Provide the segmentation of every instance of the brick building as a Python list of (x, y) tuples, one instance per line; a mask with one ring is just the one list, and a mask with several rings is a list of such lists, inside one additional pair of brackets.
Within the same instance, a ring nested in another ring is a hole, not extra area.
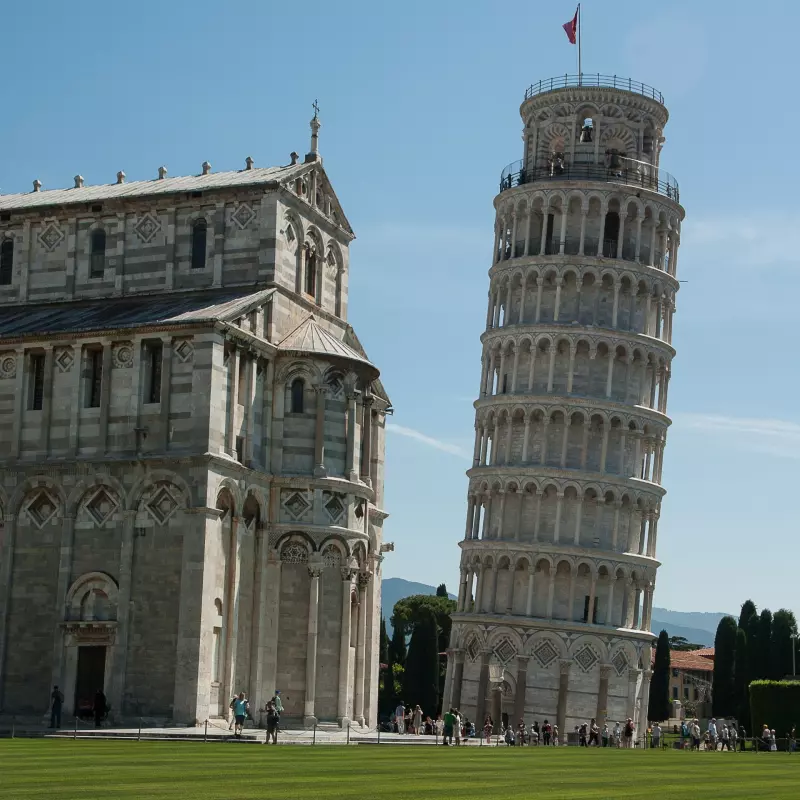
[(258, 708), (279, 688), (289, 717), (301, 719), (376, 721), (383, 505), (384, 419), (390, 404), (374, 367), (348, 322), (349, 243), (355, 237), (324, 171), (317, 147), (319, 120), (314, 116), (310, 153), (284, 167), (257, 168), (249, 157), (241, 171), (216, 173), (204, 162), (201, 175), (171, 178), (163, 166), (151, 180), (90, 186), (76, 175), (74, 188), (45, 191), (37, 180), (29, 194), (0, 196), (0, 711), (39, 714), (47, 709), (51, 684), (63, 687), (67, 712), (86, 709), (98, 687), (104, 687), (114, 716), (143, 715), (189, 722), (226, 713), (231, 694), (244, 689)]

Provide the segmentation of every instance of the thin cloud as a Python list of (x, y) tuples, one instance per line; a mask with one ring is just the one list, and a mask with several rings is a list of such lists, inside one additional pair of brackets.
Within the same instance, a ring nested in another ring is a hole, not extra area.
[(387, 423), (386, 427), (387, 431), (412, 439), (435, 449), (457, 456), (464, 458), (469, 458), (470, 454), (465, 451), (462, 447), (427, 435), (415, 429), (393, 423)]
[(800, 459), (800, 424), (780, 419), (737, 417), (708, 414), (686, 413), (674, 415), (680, 426), (712, 435), (717, 434), (736, 434), (736, 438), (729, 440), (734, 444), (749, 450), (780, 457)]

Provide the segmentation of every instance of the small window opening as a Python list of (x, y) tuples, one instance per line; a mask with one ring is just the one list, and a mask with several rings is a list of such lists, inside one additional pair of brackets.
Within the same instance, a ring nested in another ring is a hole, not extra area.
[(502, 378), (502, 384), (501, 393), (504, 394), (508, 393), (508, 374), (504, 374)]
[(305, 290), (308, 295), (316, 296), (316, 283), (317, 257), (315, 249), (306, 244), (306, 260), (305, 283)]
[(99, 408), (101, 403), (101, 392), (103, 373), (103, 351), (100, 349), (93, 349), (88, 351), (88, 360), (86, 378), (87, 382), (86, 407), (91, 408)]
[(92, 232), (91, 239), (90, 277), (103, 277), (105, 266), (106, 234), (103, 229), (97, 229)]
[(247, 383), (247, 361), (244, 354), (241, 354), (239, 358), (238, 371), (237, 401), (239, 405), (245, 406), (245, 399)]
[[(583, 622), (588, 622), (589, 616), (589, 602), (590, 598), (586, 594), (584, 602), (583, 618)], [(598, 597), (595, 597), (594, 604), (592, 612), (592, 624), (597, 624)]]
[(146, 403), (159, 403), (161, 400), (161, 384), (163, 353), (163, 345), (159, 342), (147, 345), (147, 384)]
[(296, 378), (291, 385), (291, 413), (302, 414), (304, 411), (304, 381), (300, 378)]
[(44, 354), (31, 354), (29, 358), (29, 410), (41, 410), (43, 406), (44, 376), (45, 358)]
[(13, 270), (14, 240), (11, 238), (5, 238), (0, 246), (0, 285), (10, 285), (12, 282)]
[(244, 437), (240, 436), (236, 436), (236, 460), (241, 463), (243, 463), (244, 445)]
[(592, 118), (585, 118), (583, 122), (580, 138), (580, 143), (591, 143), (593, 140), (593, 122)]
[(201, 269), (205, 267), (206, 262), (207, 224), (206, 218), (200, 218), (193, 224), (192, 234), (191, 269)]
[(617, 212), (611, 211), (606, 214), (604, 234), (604, 242), (603, 253), (605, 257), (612, 258), (616, 258), (619, 235), (620, 223), (620, 218)]

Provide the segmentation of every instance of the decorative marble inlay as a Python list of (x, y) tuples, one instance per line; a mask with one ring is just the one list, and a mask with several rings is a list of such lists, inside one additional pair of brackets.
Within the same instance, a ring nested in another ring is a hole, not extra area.
[(592, 647), (588, 645), (584, 645), (574, 657), (574, 660), (584, 672), (588, 672), (600, 661), (599, 657)]
[(55, 515), (57, 510), (57, 502), (46, 489), (40, 489), (28, 502), (25, 509), (28, 517), (35, 526), (40, 529), (44, 527)]
[(54, 362), (60, 373), (65, 373), (69, 372), (74, 362), (74, 355), (73, 348), (68, 346), (63, 347), (58, 347), (54, 349)]
[(310, 508), (310, 504), (302, 494), (298, 492), (294, 492), (284, 501), (283, 505), (292, 516), (298, 519)]
[(44, 227), (38, 235), (38, 239), (43, 248), (48, 252), (53, 252), (61, 243), (65, 239), (65, 235), (55, 220), (46, 220)]
[(149, 243), (159, 231), (161, 227), (160, 222), (157, 218), (148, 212), (144, 214), (134, 227), (134, 231), (143, 243)]
[(16, 354), (12, 353), (4, 353), (0, 355), (0, 379), (11, 379), (16, 377)]
[(345, 511), (346, 506), (343, 500), (344, 496), (337, 493), (330, 493), (329, 499), (325, 502), (324, 507), (332, 522), (336, 524), (341, 521)]
[(112, 347), (112, 358), (113, 366), (117, 368), (130, 368), (133, 364), (133, 346), (132, 342), (117, 342)]
[(504, 664), (508, 663), (516, 654), (516, 649), (512, 643), (507, 639), (503, 639), (494, 649), (494, 653), (500, 661)]
[(187, 363), (191, 361), (194, 353), (194, 349), (191, 340), (184, 339), (182, 340), (175, 340), (173, 347), (173, 351), (178, 359), (182, 363)]
[(612, 658), (611, 662), (617, 674), (621, 676), (628, 668), (629, 665), (627, 657), (623, 650), (619, 650)]
[(146, 504), (146, 508), (157, 524), (164, 525), (174, 513), (178, 507), (178, 503), (170, 492), (166, 487), (162, 486), (156, 493), (152, 499)]
[(118, 508), (117, 502), (104, 487), (100, 487), (96, 493), (85, 503), (85, 509), (96, 525), (101, 526), (107, 522)]
[(323, 563), (325, 567), (339, 568), (341, 565), (341, 552), (333, 545), (328, 545), (323, 553)]
[(241, 230), (245, 229), (249, 224), (256, 217), (256, 213), (249, 204), (243, 202), (238, 205), (231, 215), (231, 219), (237, 227)]
[(281, 561), (288, 564), (304, 564), (308, 563), (308, 550), (304, 545), (298, 542), (289, 542), (281, 549)]
[(472, 638), (467, 645), (466, 650), (468, 656), (471, 661), (475, 661), (480, 655), (481, 650), (478, 641), (474, 638)]
[(557, 659), (559, 654), (558, 651), (550, 641), (545, 639), (539, 643), (532, 653), (534, 657), (541, 666), (546, 668), (552, 664)]

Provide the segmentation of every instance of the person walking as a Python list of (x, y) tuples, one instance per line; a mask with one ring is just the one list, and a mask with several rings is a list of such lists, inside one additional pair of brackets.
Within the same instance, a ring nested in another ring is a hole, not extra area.
[(606, 724), (605, 722), (601, 733), (602, 747), (605, 748), (609, 746), (610, 733), (607, 722)]
[[(462, 733), (465, 722), (458, 709), (454, 709), (454, 720), (453, 729), (455, 740), (455, 745), (460, 747), (462, 739)], [(466, 731), (465, 736), (470, 735)]]
[(395, 710), (395, 717), (397, 728), (397, 734), (405, 734), (405, 716), (406, 710), (403, 701), (400, 700)]
[(248, 702), (243, 691), (238, 694), (233, 703), (234, 727), (234, 736), (240, 739), (248, 711)]
[(551, 737), (552, 729), (547, 719), (545, 719), (543, 723), (542, 730), (542, 740), (544, 746), (549, 746), (551, 742)]
[(600, 746), (600, 740), (599, 735), (600, 733), (599, 728), (594, 718), (592, 718), (590, 723), (589, 732), (589, 736), (588, 745)]
[(558, 747), (559, 745), (559, 730), (558, 725), (552, 725), (552, 742), (553, 746)]
[(692, 723), (690, 727), (690, 732), (692, 740), (692, 750), (699, 750), (700, 746), (701, 734), (698, 718), (695, 718)]
[(100, 728), (107, 712), (107, 699), (102, 689), (98, 689), (95, 695), (93, 707), (93, 711), (96, 728)]
[(720, 734), (720, 743), (721, 741), (720, 751), (728, 750), (730, 753), (730, 733), (727, 724), (723, 723)]
[(707, 731), (710, 745), (710, 749), (715, 750), (717, 749), (718, 733), (716, 719), (712, 718), (709, 723)]
[(614, 745), (618, 748), (622, 748), (622, 727), (619, 721), (617, 721), (614, 728), (613, 733), (613, 741)]
[(62, 708), (64, 700), (64, 696), (59, 689), (58, 685), (54, 685), (51, 695), (51, 709), (50, 728), (61, 728), (61, 720)]
[(633, 748), (634, 726), (633, 722), (631, 718), (627, 718), (623, 732), (624, 742), (624, 748), (629, 749)]
[(452, 744), (454, 729), (456, 718), (453, 708), (450, 708), (445, 714), (443, 720), (443, 745), (447, 746)]
[(654, 749), (659, 749), (661, 744), (662, 730), (659, 723), (655, 722), (652, 727), (651, 734), (651, 747)]
[(276, 689), (272, 698), (270, 702), (272, 702), (275, 707), (275, 709), (280, 716), (284, 711), (284, 707), (280, 695), (280, 691)]
[(277, 745), (277, 733), (279, 729), (280, 715), (275, 704), (272, 700), (267, 703), (266, 710), (267, 734), (265, 744), (269, 744), (271, 739), (273, 744)]
[(423, 713), (420, 706), (416, 704), (413, 714), (413, 724), (414, 732), (417, 736), (421, 735), (422, 731), (422, 727)]
[(493, 721), (490, 715), (487, 714), (485, 718), (483, 731), (485, 740), (488, 745), (491, 741), (491, 736), (493, 731), (494, 725)]

